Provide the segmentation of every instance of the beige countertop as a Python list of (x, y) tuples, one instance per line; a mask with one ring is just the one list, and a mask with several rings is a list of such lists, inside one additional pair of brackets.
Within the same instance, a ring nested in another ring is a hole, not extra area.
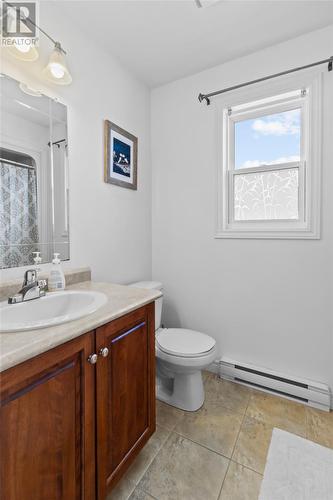
[(104, 293), (108, 297), (108, 302), (94, 313), (80, 319), (47, 328), (16, 332), (0, 333), (0, 371), (3, 371), (26, 360), (66, 342), (126, 314), (142, 306), (151, 302), (162, 295), (160, 291), (156, 290), (148, 290), (125, 286), (106, 283), (96, 283), (87, 281), (67, 287), (65, 288), (69, 290), (92, 290)]

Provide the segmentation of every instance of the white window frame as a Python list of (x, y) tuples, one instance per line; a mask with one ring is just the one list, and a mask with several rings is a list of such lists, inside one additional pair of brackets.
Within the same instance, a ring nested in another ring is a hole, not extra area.
[[(322, 72), (311, 70), (300, 74), (281, 78), (264, 84), (259, 84), (224, 96), (219, 103), (219, 154), (217, 174), (217, 180), (218, 191), (217, 195), (216, 238), (312, 239), (320, 239), (321, 144), (321, 100)], [(252, 168), (234, 169), (234, 126), (235, 122), (290, 110), (301, 107), (301, 156), (300, 161), (274, 165), (262, 165)], [(299, 219), (253, 220), (235, 220), (233, 203), (234, 183), (234, 177), (239, 174), (288, 169), (298, 167), (299, 183)], [(281, 99), (275, 98), (280, 95), (285, 97)]]

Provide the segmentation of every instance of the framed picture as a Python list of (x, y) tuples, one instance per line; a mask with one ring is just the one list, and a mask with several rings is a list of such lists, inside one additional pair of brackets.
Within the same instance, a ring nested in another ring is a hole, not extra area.
[(137, 188), (137, 152), (138, 138), (111, 122), (105, 119), (104, 124), (105, 145), (104, 158), (104, 178), (105, 182), (136, 190)]

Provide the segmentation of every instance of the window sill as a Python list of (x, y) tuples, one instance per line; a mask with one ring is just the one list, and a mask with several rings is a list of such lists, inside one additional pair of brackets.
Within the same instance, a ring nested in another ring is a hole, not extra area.
[(229, 229), (230, 230), (219, 231), (215, 233), (214, 238), (219, 239), (223, 238), (224, 239), (296, 239), (294, 240), (303, 239), (320, 239), (320, 234), (319, 230), (311, 230), (289, 231), (291, 230), (285, 231), (282, 230), (278, 231), (270, 231), (266, 230), (262, 231), (252, 231)]

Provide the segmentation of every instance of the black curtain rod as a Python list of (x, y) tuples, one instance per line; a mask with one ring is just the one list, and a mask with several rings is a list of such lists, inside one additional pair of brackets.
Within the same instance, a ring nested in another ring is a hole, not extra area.
[(205, 100), (207, 105), (211, 104), (210, 103), (210, 98), (220, 94), (228, 92), (234, 90), (257, 83), (258, 83), (274, 78), (309, 68), (327, 63), (328, 63), (328, 71), (332, 71), (333, 67), (333, 56), (329, 57), (331, 58), (326, 59), (313, 63), (303, 66), (281, 72), (254, 80), (250, 81), (220, 90), (206, 94), (200, 93), (198, 97), (199, 103)]
[[(52, 142), (48, 142), (48, 146), (50, 147), (52, 145), (57, 145), (58, 148), (60, 148), (60, 144), (67, 141), (65, 140), (67, 139), (61, 139), (63, 140), (59, 140), (51, 143)], [(64, 146), (67, 147), (67, 144)]]

